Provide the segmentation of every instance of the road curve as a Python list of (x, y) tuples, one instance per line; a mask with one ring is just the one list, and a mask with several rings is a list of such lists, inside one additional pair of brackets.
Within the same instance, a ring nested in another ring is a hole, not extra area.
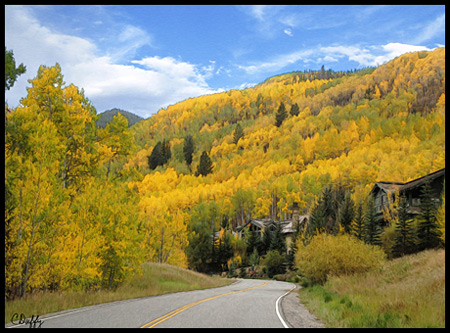
[[(235, 283), (224, 287), (169, 294), (108, 303), (60, 312), (38, 317), (42, 321), (41, 328), (67, 328), (72, 327), (81, 328), (108, 327), (177, 328), (257, 328), (261, 327), (280, 328), (292, 326), (284, 319), (281, 299), (286, 295), (296, 286), (292, 283), (273, 281), (238, 279)], [(17, 325), (13, 327), (25, 327), (22, 325)]]

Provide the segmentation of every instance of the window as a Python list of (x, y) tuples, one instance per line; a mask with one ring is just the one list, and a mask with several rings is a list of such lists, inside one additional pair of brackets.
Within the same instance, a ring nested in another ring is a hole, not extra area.
[(419, 206), (420, 204), (420, 198), (412, 198), (412, 200), (411, 205), (414, 206)]

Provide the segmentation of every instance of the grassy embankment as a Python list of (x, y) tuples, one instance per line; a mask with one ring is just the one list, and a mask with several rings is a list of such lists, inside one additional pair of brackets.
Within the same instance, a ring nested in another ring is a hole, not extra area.
[(445, 327), (445, 249), (424, 251), (420, 253), (388, 261), (380, 270), (358, 275), (348, 276), (332, 277), (322, 286), (317, 285), (300, 289), (300, 299), (312, 313), (328, 327)]
[(9, 323), (11, 316), (15, 313), (23, 313), (26, 315), (37, 314), (41, 315), (73, 308), (127, 299), (158, 295), (175, 292), (218, 287), (230, 284), (235, 281), (217, 277), (213, 277), (166, 264), (146, 263), (142, 265), (143, 271), (143, 275), (134, 277), (113, 291), (103, 290), (91, 293), (85, 292), (60, 292), (41, 294), (36, 294), (12, 301), (5, 301), (5, 323)]

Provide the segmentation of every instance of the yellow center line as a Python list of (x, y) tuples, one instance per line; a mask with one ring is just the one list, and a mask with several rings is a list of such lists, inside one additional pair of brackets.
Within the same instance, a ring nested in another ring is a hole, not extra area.
[(265, 286), (270, 282), (266, 281), (264, 284), (236, 291), (226, 293), (218, 295), (201, 300), (194, 302), (191, 303), (178, 308), (142, 326), (140, 327), (143, 328), (152, 328), (182, 312), (188, 309), (204, 302), (212, 300), (220, 297), (250, 290)]

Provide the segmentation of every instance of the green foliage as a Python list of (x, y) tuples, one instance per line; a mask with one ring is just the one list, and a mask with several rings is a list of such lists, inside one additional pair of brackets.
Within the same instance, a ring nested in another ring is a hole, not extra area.
[(353, 223), (351, 227), (351, 234), (360, 240), (364, 240), (365, 238), (365, 232), (363, 206), (362, 202), (359, 202), (356, 209), (355, 216)]
[(436, 220), (436, 216), (437, 206), (433, 199), (432, 190), (428, 181), (422, 187), (420, 202), (421, 213), (419, 216), (419, 222), (417, 232), (418, 244), (418, 248), (420, 251), (426, 249), (435, 248), (441, 245), (440, 237), (440, 231)]
[(163, 142), (158, 142), (154, 148), (151, 154), (148, 158), (148, 164), (150, 169), (153, 170), (157, 168), (155, 167), (161, 166), (167, 163), (171, 157), (171, 153), (170, 146), (169, 142), (166, 142), (166, 140), (163, 140)]
[(194, 143), (192, 135), (189, 135), (185, 137), (183, 148), (183, 152), (184, 158), (189, 168), (191, 167), (193, 157), (194, 149)]
[(286, 247), (285, 238), (283, 234), (282, 233), (282, 228), (280, 223), (277, 223), (273, 232), (272, 231), (272, 235), (269, 248), (270, 251), (275, 250), (279, 252), (280, 254), (284, 254), (286, 251)]
[(285, 272), (285, 257), (282, 253), (281, 255), (278, 250), (270, 250), (265, 256), (263, 260), (262, 258), (261, 265), (266, 268), (265, 269), (267, 274), (271, 279), (275, 274), (280, 274)]
[(290, 112), (291, 116), (298, 116), (300, 111), (299, 108), (298, 104), (296, 103), (294, 103), (291, 107), (291, 108)]
[(6, 45), (5, 47), (5, 90), (10, 90), (13, 86), (18, 77), (22, 74), (26, 72), (26, 67), (21, 63), (17, 68), (14, 57), (13, 52), (12, 50), (7, 50)]
[(415, 249), (415, 238), (414, 231), (412, 227), (412, 220), (407, 211), (407, 202), (406, 198), (402, 195), (400, 199), (398, 213), (398, 221), (396, 225), (396, 235), (394, 239), (395, 242), (392, 248), (392, 252), (394, 256), (404, 256), (402, 255), (413, 253)]
[(278, 127), (280, 127), (283, 122), (288, 116), (285, 106), (283, 102), (281, 102), (281, 103), (276, 114), (276, 121), (275, 125)]
[(370, 197), (367, 205), (366, 210), (364, 222), (365, 230), (364, 228), (365, 236), (365, 240), (368, 244), (377, 245), (381, 245), (381, 241), (380, 237), (382, 232), (382, 228), (378, 219), (376, 218), (375, 211), (374, 201), (372, 197)]
[(203, 175), (201, 176), (206, 176), (211, 173), (212, 173), (213, 169), (213, 165), (211, 160), (207, 152), (205, 151), (204, 150), (200, 158), (200, 162), (196, 173), (196, 176)]
[(306, 236), (314, 235), (317, 232), (324, 232), (336, 234), (342, 226), (345, 232), (350, 232), (352, 223), (354, 218), (354, 204), (351, 198), (350, 190), (345, 188), (341, 184), (331, 187), (325, 187), (317, 203), (312, 210), (309, 224), (307, 225)]
[(115, 108), (113, 108), (113, 109), (105, 111), (99, 114), (99, 118), (96, 123), (97, 126), (100, 127), (104, 128), (108, 123), (112, 121), (114, 116), (118, 115), (119, 113), (123, 116), (128, 120), (128, 127), (132, 126), (136, 123), (142, 120), (143, 120), (143, 118), (132, 113), (127, 111)]

